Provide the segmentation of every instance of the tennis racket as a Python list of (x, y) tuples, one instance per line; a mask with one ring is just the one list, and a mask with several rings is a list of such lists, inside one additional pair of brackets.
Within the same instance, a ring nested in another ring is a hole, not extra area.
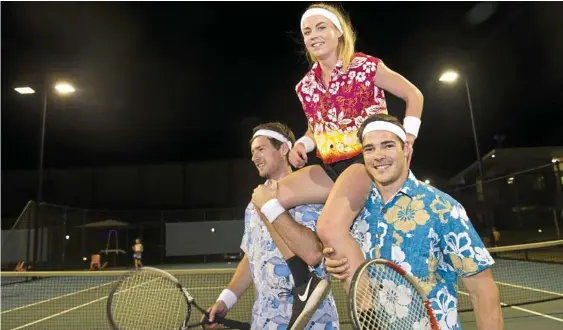
[[(107, 302), (107, 316), (114, 330), (147, 329), (161, 329), (180, 330), (203, 326), (209, 324), (209, 313), (197, 304), (195, 300), (185, 287), (172, 275), (165, 271), (150, 267), (143, 268), (125, 273), (112, 287)], [(250, 329), (250, 324), (226, 319), (215, 315), (214, 323), (218, 323), (228, 328), (235, 329)], [(204, 315), (204, 320), (188, 324), (192, 312), (192, 305)]]
[(349, 310), (354, 328), (360, 330), (411, 330), (415, 329), (434, 330), (439, 330), (438, 323), (432, 310), (431, 305), (422, 289), (413, 277), (395, 263), (381, 259), (375, 259), (364, 262), (355, 272), (350, 285), (349, 304)]

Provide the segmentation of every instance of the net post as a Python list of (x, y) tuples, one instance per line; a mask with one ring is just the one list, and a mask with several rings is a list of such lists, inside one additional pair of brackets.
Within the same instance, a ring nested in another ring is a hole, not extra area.
[(37, 206), (35, 202), (31, 201), (33, 204), (32, 216), (30, 220), (28, 217), (26, 225), (27, 229), (27, 239), (26, 254), (26, 258), (25, 263), (33, 265), (33, 259), (32, 261), (33, 256), (32, 245), (31, 245), (33, 238), (31, 235), (31, 231), (34, 224), (36, 215), (35, 210)]
[(160, 254), (161, 264), (164, 264), (164, 252), (165, 248), (164, 243), (165, 230), (164, 221), (164, 211), (162, 210), (159, 211), (160, 215)]
[(483, 186), (483, 179), (479, 176), (476, 180), (477, 207), (477, 211), (482, 218), (485, 224), (486, 236), (490, 242), (490, 246), (495, 246), (496, 244), (495, 238), (493, 232), (493, 224), (492, 217), (485, 201), (485, 196)]
[(89, 260), (91, 256), (91, 253), (87, 253), (86, 250), (86, 238), (87, 240), (86, 231), (86, 226), (85, 228), (86, 223), (86, 219), (88, 211), (89, 210), (83, 210), (82, 221), (82, 225), (81, 229), (82, 237), (81, 245), (82, 255), (83, 257), (87, 257), (88, 259)]
[(33, 234), (33, 246), (32, 267), (37, 270), (38, 258), (38, 242), (39, 220), (39, 202), (36, 202), (36, 206), (34, 209), (34, 213)]
[(561, 163), (560, 163), (559, 159), (554, 159), (553, 164), (553, 171), (555, 179), (556, 195), (555, 199), (554, 216), (555, 226), (557, 233), (557, 238), (561, 238), (558, 222), (558, 212), (561, 216), (563, 219), (563, 194), (562, 190), (563, 181), (561, 173), (560, 168)]
[(560, 239), (561, 237), (560, 230), (558, 222), (557, 208), (556, 207), (552, 209), (553, 216), (555, 227), (557, 238)]

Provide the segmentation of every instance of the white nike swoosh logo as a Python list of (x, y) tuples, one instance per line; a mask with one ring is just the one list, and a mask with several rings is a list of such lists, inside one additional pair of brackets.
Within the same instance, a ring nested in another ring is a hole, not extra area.
[(299, 299), (303, 302), (305, 301), (308, 295), (308, 290), (309, 292), (310, 285), (312, 281), (312, 276), (309, 281), (305, 291), (303, 295), (298, 295)]

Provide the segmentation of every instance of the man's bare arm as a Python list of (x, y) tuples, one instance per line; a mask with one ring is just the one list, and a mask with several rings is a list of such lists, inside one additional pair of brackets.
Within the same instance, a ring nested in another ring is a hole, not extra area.
[(227, 287), (230, 291), (231, 290), (239, 299), (245, 291), (250, 287), (253, 282), (248, 259), (246, 253), (237, 267), (235, 272), (230, 282)]
[(292, 252), (308, 264), (308, 265), (313, 266), (317, 265), (322, 260), (322, 244), (316, 234), (310, 229), (296, 222), (287, 211), (279, 216), (273, 223), (274, 228), (282, 238)]
[(478, 329), (483, 330), (500, 330), (504, 329), (504, 325), (500, 302), (499, 291), (493, 279), (492, 273), (490, 269), (487, 269), (475, 275), (463, 278), (462, 281), (468, 292), (473, 306)]
[[(264, 185), (259, 185), (254, 191), (252, 197), (252, 202), (266, 227), (274, 239), (278, 236), (282, 239), (288, 250), (286, 254), (282, 249), (282, 254), (287, 261), (287, 254), (293, 254), (297, 256), (310, 266), (316, 266), (322, 259), (322, 243), (316, 234), (310, 229), (300, 224), (293, 219), (288, 211), (283, 211), (274, 215), (270, 214), (270, 221), (261, 211), (263, 206), (277, 197), (277, 181), (272, 181), (268, 186)], [(285, 248), (280, 244), (278, 244), (278, 248)]]

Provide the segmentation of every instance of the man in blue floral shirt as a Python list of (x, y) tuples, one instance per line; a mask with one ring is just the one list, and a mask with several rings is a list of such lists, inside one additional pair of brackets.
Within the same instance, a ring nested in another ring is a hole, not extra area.
[[(373, 180), (373, 185), (364, 210), (352, 226), (351, 234), (359, 244), (367, 259), (379, 258), (391, 260), (416, 277), (429, 299), (441, 330), (461, 329), (457, 309), (458, 291), (457, 286), (459, 277), (470, 295), (479, 329), (494, 330), (504, 329), (498, 291), (489, 268), (494, 262), (471, 223), (462, 205), (450, 196), (418, 180), (408, 168), (407, 161), (410, 149), (406, 144), (406, 134), (399, 121), (394, 117), (387, 115), (375, 115), (365, 120), (358, 133), (361, 142), (366, 168)], [(331, 247), (325, 249), (327, 271), (342, 279), (353, 274), (356, 269), (349, 269), (344, 260), (330, 260)]]

